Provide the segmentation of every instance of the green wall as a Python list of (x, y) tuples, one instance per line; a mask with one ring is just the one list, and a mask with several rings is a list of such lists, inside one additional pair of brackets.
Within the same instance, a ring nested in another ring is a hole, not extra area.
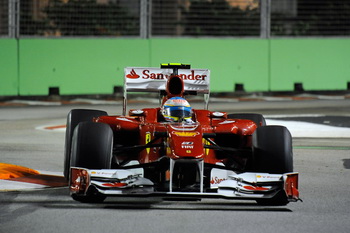
[(84, 94), (109, 94), (113, 93), (113, 87), (117, 85), (123, 85), (123, 71), (124, 67), (132, 65), (138, 65), (145, 66), (149, 64), (148, 46), (149, 42), (146, 40), (116, 40), (76, 39), (24, 39), (20, 41), (20, 56), (19, 60), (20, 66), (20, 95), (48, 95), (48, 87), (59, 87), (61, 95)]
[(18, 94), (18, 89), (19, 85), (18, 78), (18, 58), (17, 41), (10, 39), (0, 39), (0, 96), (13, 96)]
[(177, 61), (191, 64), (193, 68), (209, 68), (211, 71), (211, 91), (234, 91), (234, 83), (243, 83), (247, 91), (262, 91), (268, 89), (268, 40), (250, 39), (245, 40), (235, 39), (151, 39), (151, 60), (153, 66), (158, 66), (160, 62)]
[(350, 39), (276, 39), (271, 40), (270, 51), (271, 60), (270, 65), (271, 91), (282, 90), (289, 90), (293, 87), (293, 83), (302, 82), (305, 90), (342, 90), (347, 89), (347, 83), (350, 82)]
[(245, 91), (292, 91), (295, 83), (302, 83), (305, 90), (345, 90), (350, 79), (350, 39), (227, 39), (165, 38), (163, 39), (21, 39), (0, 39), (0, 96), (13, 96), (48, 95), (48, 87), (60, 87), (60, 95), (95, 94), (113, 94), (113, 86), (123, 86), (123, 68), (127, 66), (149, 66), (158, 67), (161, 62), (180, 62), (192, 64), (192, 68), (211, 68), (211, 92), (233, 92), (235, 83), (244, 84)]

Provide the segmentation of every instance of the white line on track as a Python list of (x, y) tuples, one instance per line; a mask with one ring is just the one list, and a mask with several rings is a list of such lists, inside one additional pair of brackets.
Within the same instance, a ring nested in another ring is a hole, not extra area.
[(350, 128), (342, 127), (330, 126), (321, 124), (311, 123), (299, 121), (288, 121), (269, 119), (267, 117), (266, 121), (267, 125), (281, 125), (287, 127), (291, 133), (292, 137), (307, 138), (350, 138)]
[[(4, 179), (0, 179), (0, 192), (12, 191), (25, 190), (31, 190), (48, 188), (52, 188), (53, 186), (41, 184), (33, 182), (26, 182), (25, 180), (21, 181), (8, 179), (9, 180)], [(61, 172), (42, 171), (38, 171), (40, 175), (34, 175), (34, 177), (37, 176), (53, 176), (59, 178), (59, 177), (63, 177), (63, 173)]]
[(49, 187), (45, 185), (43, 185), (30, 183), (24, 182), (15, 181), (7, 180), (0, 180), (0, 191), (13, 191), (24, 190), (41, 189)]

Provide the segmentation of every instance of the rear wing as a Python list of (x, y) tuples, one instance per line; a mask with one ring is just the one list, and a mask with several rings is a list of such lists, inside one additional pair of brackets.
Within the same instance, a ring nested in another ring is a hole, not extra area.
[[(128, 67), (124, 69), (125, 74), (124, 76), (125, 80), (124, 85), (124, 92), (153, 92), (162, 91), (166, 89), (166, 84), (167, 80), (173, 73), (173, 69), (165, 68), (134, 67)], [(206, 69), (178, 69), (178, 75), (184, 82), (184, 91), (202, 93), (209, 94), (210, 70)]]
[(164, 93), (166, 89), (167, 79), (172, 75), (177, 75), (183, 80), (184, 84), (184, 94), (195, 94), (200, 93), (204, 94), (205, 103), (207, 109), (208, 107), (210, 88), (209, 86), (210, 82), (210, 70), (206, 69), (191, 69), (189, 65), (180, 64), (176, 63), (170, 63), (168, 64), (161, 64), (161, 68), (147, 67), (126, 67), (124, 70), (124, 99), (123, 114), (126, 115), (127, 92), (155, 92)]

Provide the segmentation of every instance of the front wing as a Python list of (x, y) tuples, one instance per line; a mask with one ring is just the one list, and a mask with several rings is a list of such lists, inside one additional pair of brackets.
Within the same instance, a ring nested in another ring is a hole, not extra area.
[(198, 192), (183, 192), (168, 190), (170, 191), (157, 191), (153, 182), (130, 170), (114, 169), (91, 170), (83, 168), (71, 167), (70, 189), (71, 195), (86, 196), (92, 190), (96, 193), (108, 196), (151, 196), (172, 197), (215, 198), (242, 199), (250, 199), (252, 200), (272, 198), (281, 191), (285, 192), (289, 201), (294, 202), (299, 200), (298, 181), (298, 173), (273, 174), (263, 173), (244, 173), (228, 175), (227, 179), (220, 182), (216, 188), (205, 191), (202, 189)]

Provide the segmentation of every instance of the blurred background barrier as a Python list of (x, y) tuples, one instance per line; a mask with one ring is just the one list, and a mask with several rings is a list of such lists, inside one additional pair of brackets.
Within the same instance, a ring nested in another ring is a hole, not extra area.
[(88, 94), (111, 94), (119, 90), (123, 83), (123, 68), (127, 66), (153, 66), (158, 67), (160, 62), (179, 62), (190, 63), (195, 68), (208, 68), (212, 70), (211, 92), (255, 91), (350, 90), (350, 0), (147, 0), (0, 0), (0, 96), (23, 96), (57, 94), (63, 95)]

